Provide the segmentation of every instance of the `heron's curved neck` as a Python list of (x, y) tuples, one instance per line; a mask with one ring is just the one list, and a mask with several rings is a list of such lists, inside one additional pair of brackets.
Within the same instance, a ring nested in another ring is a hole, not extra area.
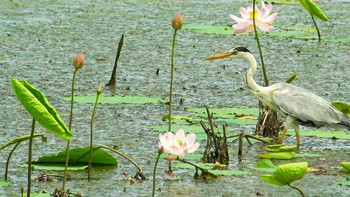
[(246, 80), (248, 88), (253, 91), (257, 91), (261, 89), (262, 87), (255, 82), (253, 78), (253, 76), (257, 69), (257, 62), (254, 56), (250, 53), (247, 53), (243, 55), (245, 56), (241, 56), (249, 63), (249, 67), (246, 74)]

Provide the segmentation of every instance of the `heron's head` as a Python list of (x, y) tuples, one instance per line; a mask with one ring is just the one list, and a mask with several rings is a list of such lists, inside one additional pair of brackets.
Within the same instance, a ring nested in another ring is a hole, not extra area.
[(205, 60), (213, 60), (226, 58), (230, 57), (234, 58), (238, 58), (242, 57), (246, 54), (248, 53), (251, 54), (251, 53), (248, 49), (244, 47), (238, 46), (228, 51), (228, 52), (216, 54), (209, 57), (205, 58)]

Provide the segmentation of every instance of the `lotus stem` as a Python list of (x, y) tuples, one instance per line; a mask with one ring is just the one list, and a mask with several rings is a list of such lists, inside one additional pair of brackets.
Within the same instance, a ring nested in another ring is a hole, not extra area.
[(17, 142), (17, 143), (13, 148), (9, 154), (9, 155), (6, 162), (5, 168), (4, 181), (7, 181), (8, 179), (8, 170), (10, 159), (13, 153), (20, 143), (21, 142)]
[[(74, 87), (76, 74), (78, 70), (78, 68), (75, 68), (75, 70), (73, 74), (72, 80), (71, 91), (71, 99), (70, 103), (71, 105), (70, 112), (69, 125), (69, 129), (71, 132), (72, 125), (73, 113), (74, 95)], [(70, 140), (67, 140), (67, 144), (66, 148), (67, 154), (66, 159), (64, 173), (63, 184), (62, 189), (64, 194), (65, 192), (65, 187), (67, 176), (67, 172), (69, 161), (70, 154), (69, 156), (70, 150)]]
[(91, 121), (90, 139), (90, 155), (89, 159), (88, 176), (88, 181), (92, 180), (91, 179), (91, 175), (92, 165), (91, 166), (92, 161), (93, 145), (93, 136), (94, 120), (96, 110), (99, 97), (101, 93), (101, 92), (98, 91), (97, 93), (95, 102), (92, 114)]
[[(5, 165), (5, 168), (4, 181), (7, 181), (8, 177), (8, 169), (10, 161), (11, 158), (13, 153), (18, 146), (22, 141), (28, 140), (32, 137), (30, 135), (28, 136), (22, 136), (17, 142), (16, 140), (16, 144), (10, 152)], [(36, 137), (42, 137), (45, 135), (41, 133), (39, 134), (35, 134), (32, 136), (33, 138)], [(8, 143), (4, 145), (0, 148), (0, 151), (1, 149), (11, 145), (15, 143)]]
[(175, 50), (176, 36), (177, 30), (174, 30), (172, 46), (171, 64), (171, 74), (170, 85), (169, 102), (169, 116), (168, 131), (171, 132), (172, 120), (172, 97), (173, 89), (174, 71), (174, 62)]
[(316, 21), (315, 20), (314, 16), (311, 14), (311, 17), (315, 26), (317, 33), (318, 37), (318, 41), (321, 42), (321, 35)]
[(260, 55), (262, 67), (264, 79), (265, 86), (269, 86), (269, 81), (267, 77), (265, 63), (264, 65), (264, 61), (261, 47), (258, 33), (256, 26), (255, 13), (256, 15), (255, 10), (255, 8), (256, 2), (257, 1), (253, 0), (253, 23), (254, 31), (258, 47)]
[(160, 152), (159, 152), (157, 157), (153, 172), (153, 184), (152, 197), (154, 197), (156, 188), (155, 189), (156, 185), (156, 170), (158, 163), (160, 157), (162, 153)]
[(33, 117), (32, 123), (32, 127), (30, 136), (29, 140), (29, 144), (28, 161), (28, 168), (27, 185), (27, 197), (30, 197), (31, 187), (31, 174), (32, 170), (31, 166), (32, 160), (32, 151), (33, 139), (35, 127), (35, 120)]
[(296, 190), (300, 192), (298, 193), (300, 193), (302, 197), (305, 197), (305, 195), (301, 189), (295, 186), (293, 186), (288, 183), (288, 186), (291, 187), (291, 188)]
[(175, 159), (182, 162), (182, 163), (186, 163), (196, 168), (196, 169), (200, 169), (203, 173), (204, 172), (208, 173), (208, 170), (199, 166), (198, 165), (185, 160), (178, 157)]
[(69, 130), (71, 130), (73, 116), (73, 112), (74, 98), (74, 87), (76, 74), (78, 70), (77, 68), (76, 68), (73, 74), (71, 89), (71, 100), (70, 102), (71, 106), (70, 111), (69, 126)]
[(118, 154), (131, 162), (138, 170), (139, 171), (141, 172), (142, 170), (132, 159), (123, 153), (119, 151), (108, 146), (102, 145), (98, 145), (100, 146), (96, 146), (92, 149), (94, 150), (100, 148), (108, 149), (109, 150), (113, 152)]

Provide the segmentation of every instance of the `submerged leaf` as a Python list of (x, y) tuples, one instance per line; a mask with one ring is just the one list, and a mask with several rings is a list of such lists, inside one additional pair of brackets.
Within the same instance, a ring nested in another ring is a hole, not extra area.
[(48, 101), (44, 94), (35, 88), (30, 84), (26, 81), (20, 81), (14, 78), (11, 81), (14, 90), (18, 99), (24, 107), (33, 117), (39, 124), (55, 135), (63, 139), (68, 140), (72, 137), (72, 133), (71, 133), (62, 119), (60, 118), (58, 113), (52, 105)]
[(269, 183), (274, 185), (281, 186), (289, 184), (295, 181), (303, 178), (306, 173), (308, 165), (308, 163), (306, 162), (302, 162), (298, 163), (291, 163), (278, 166), (275, 172), (271, 175), (264, 175), (260, 176), (260, 178)]

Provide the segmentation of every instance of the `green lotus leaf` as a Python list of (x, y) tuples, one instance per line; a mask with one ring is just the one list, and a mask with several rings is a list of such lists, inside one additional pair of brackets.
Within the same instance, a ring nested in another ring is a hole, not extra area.
[(346, 115), (350, 116), (350, 105), (346, 103), (338, 102), (331, 102), (331, 104), (337, 108), (337, 109), (345, 114), (348, 114)]
[(318, 7), (316, 3), (315, 3), (311, 0), (300, 0), (300, 2), (305, 9), (312, 15), (315, 16), (324, 21), (327, 21), (328, 19), (328, 18), (324, 12), (323, 12), (321, 8)]
[(271, 184), (279, 186), (283, 186), (284, 184), (279, 181), (281, 180), (278, 180), (275, 176), (271, 175), (261, 175), (260, 178), (265, 181)]
[(277, 152), (275, 153), (270, 153), (264, 154), (260, 154), (260, 158), (261, 157), (265, 159), (290, 159), (294, 158), (297, 154), (293, 152)]
[(292, 146), (276, 145), (269, 145), (265, 147), (267, 148), (266, 149), (267, 151), (276, 152), (289, 152), (294, 150), (298, 148), (298, 146), (296, 145)]
[(1, 179), (0, 182), (0, 187), (6, 187), (11, 185), (11, 182), (5, 181)]
[[(118, 163), (116, 159), (112, 155), (100, 148), (93, 150), (92, 159), (92, 164), (105, 165), (118, 165)], [(90, 147), (86, 147), (82, 148), (75, 148), (70, 150), (69, 155), (69, 162), (75, 164), (75, 165), (82, 164), (88, 164), (89, 160), (89, 155)], [(67, 151), (65, 150), (61, 152), (60, 152), (56, 155), (42, 156), (36, 161), (31, 162), (34, 164), (45, 163), (60, 163), (65, 164), (67, 155)]]
[(271, 175), (263, 175), (259, 177), (268, 183), (273, 184), (279, 186), (290, 184), (295, 181), (301, 179), (305, 176), (307, 170), (308, 164), (307, 162), (302, 162), (298, 163), (291, 163), (278, 166), (275, 172)]
[(344, 168), (349, 172), (350, 172), (350, 162), (341, 162), (340, 165)]
[(50, 132), (59, 137), (65, 140), (69, 140), (72, 136), (72, 134), (67, 127), (62, 119), (60, 118), (58, 113), (52, 105), (48, 101), (44, 94), (39, 91), (26, 81), (20, 81), (15, 78), (11, 79), (12, 85), (17, 97), (20, 102), (24, 107), (34, 118), (38, 123)]
[(256, 168), (276, 168), (276, 167), (272, 162), (270, 159), (264, 159), (260, 161), (259, 161)]
[(335, 182), (338, 184), (346, 186), (350, 186), (350, 177), (348, 177), (344, 180), (336, 180)]

